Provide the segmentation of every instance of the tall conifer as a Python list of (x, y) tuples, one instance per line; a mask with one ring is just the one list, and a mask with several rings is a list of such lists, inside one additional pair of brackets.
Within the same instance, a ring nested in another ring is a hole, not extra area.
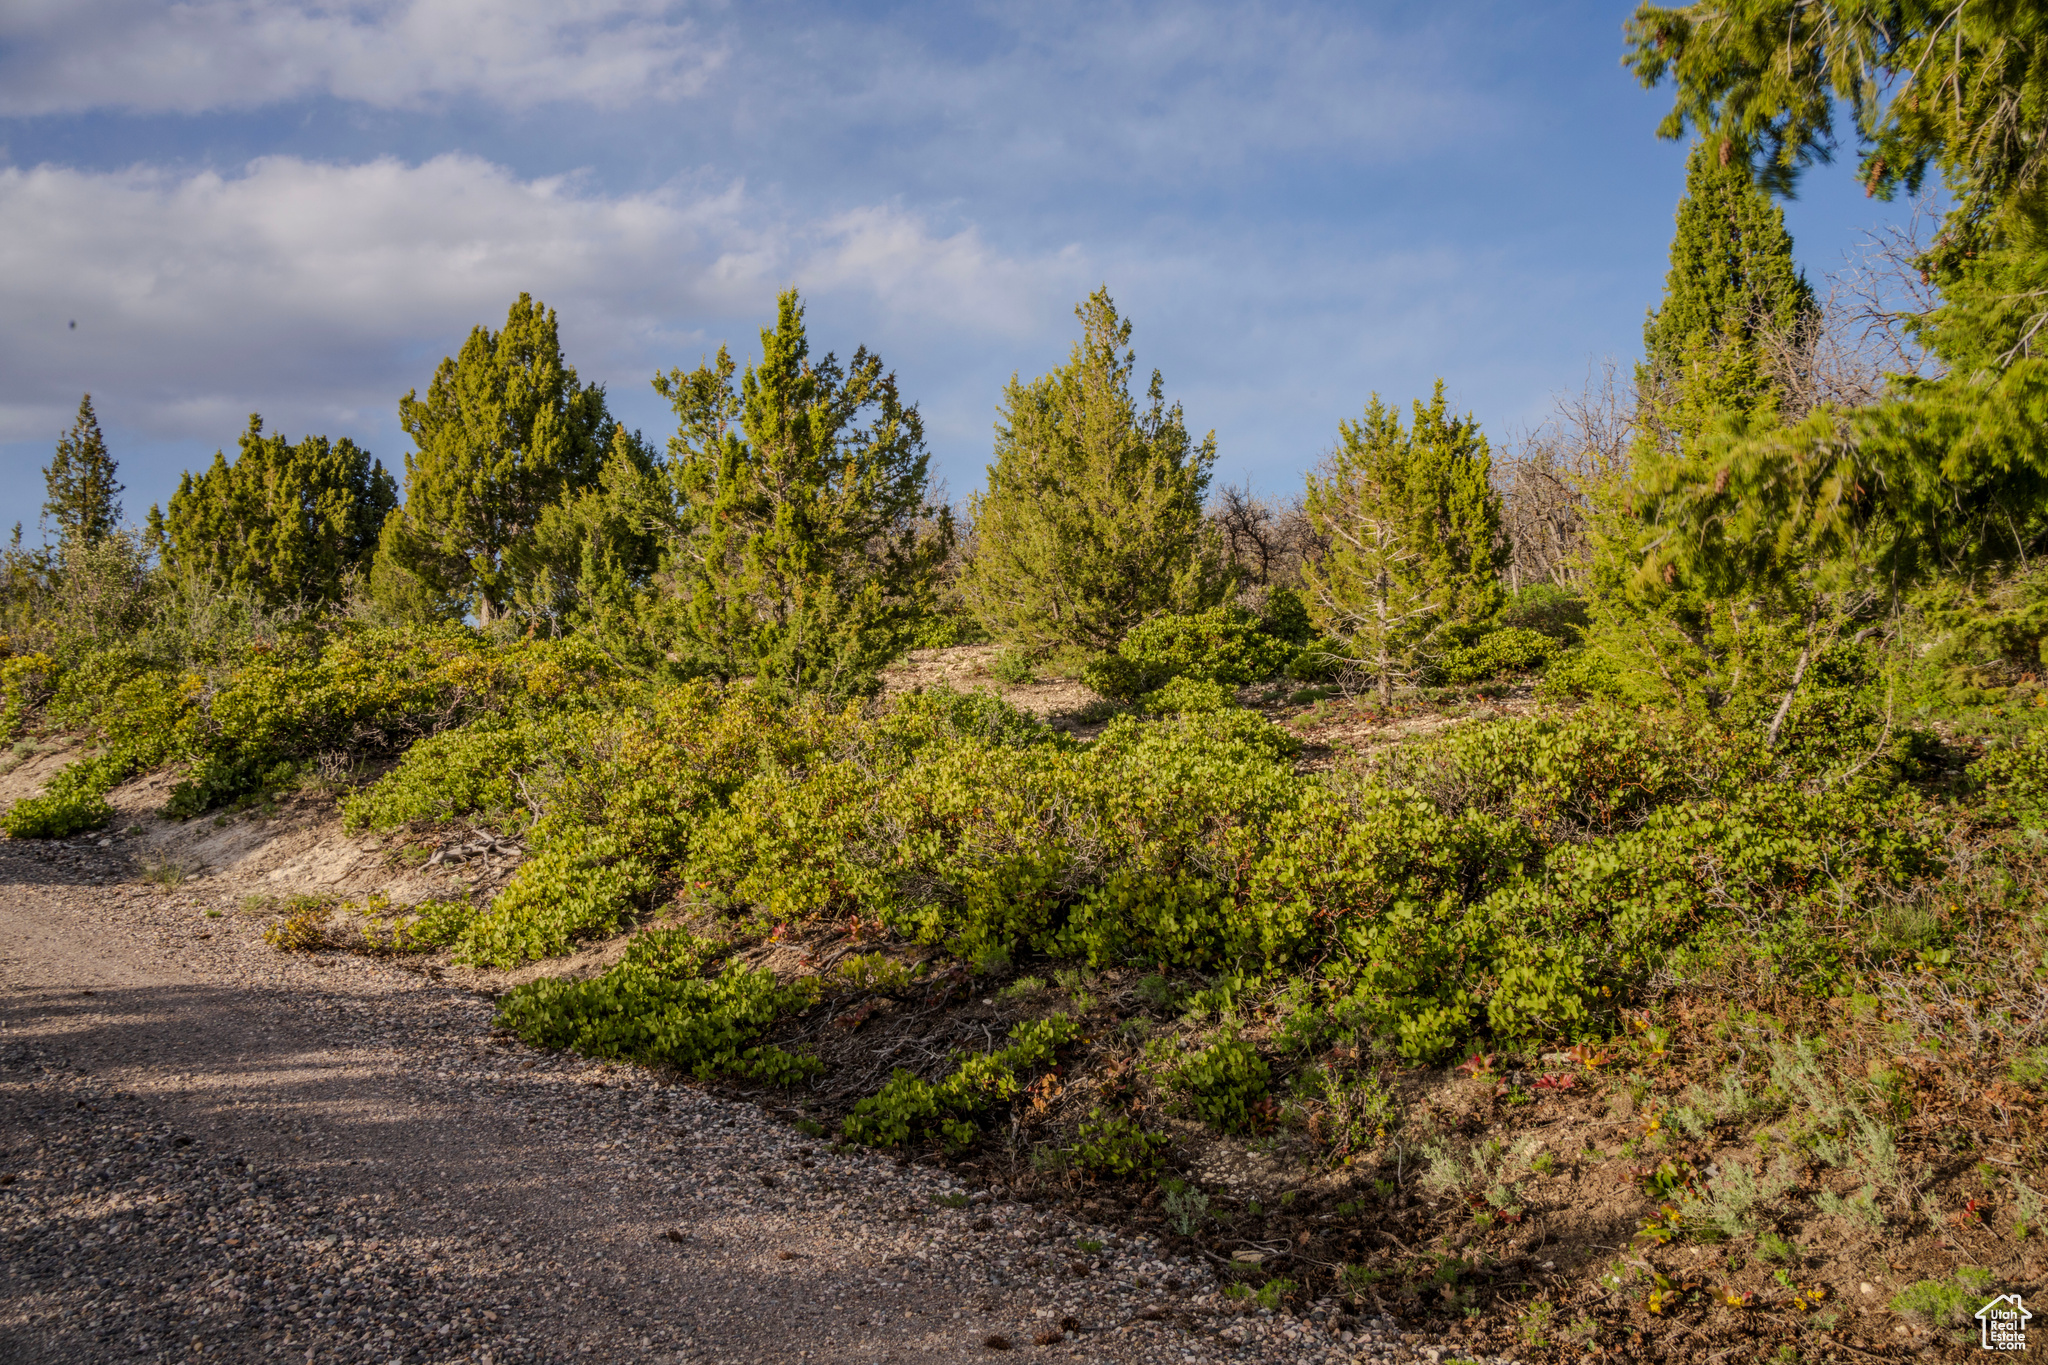
[(384, 521), (396, 504), (396, 486), (381, 464), (347, 438), (331, 443), (326, 436), (308, 436), (293, 444), (281, 435), (264, 435), (261, 417), (252, 413), (232, 464), (219, 452), (208, 471), (183, 475), (163, 517), (152, 508), (152, 520), (166, 564), (255, 592), (271, 603), (337, 601), (347, 575), (369, 568)]
[(1143, 408), (1132, 396), (1131, 329), (1103, 288), (1075, 309), (1084, 329), (1067, 365), (1027, 385), (1013, 378), (1005, 388), (987, 491), (972, 501), (977, 550), (962, 579), (963, 598), (991, 635), (1038, 651), (1069, 644), (1107, 650), (1144, 617), (1160, 610), (1199, 610), (1221, 599), (1229, 581), (1202, 508), (1216, 454), (1213, 431), (1198, 444), (1191, 439), (1179, 405), (1166, 406), (1160, 374), (1154, 370)]
[(90, 546), (116, 530), (121, 513), (120, 496), (124, 489), (117, 479), (117, 465), (108, 452), (89, 394), (83, 395), (74, 426), (59, 439), (51, 462), (44, 470), (48, 498), (43, 511), (56, 525), (61, 544)]
[(1650, 314), (1645, 327), (1645, 359), (1638, 381), (1655, 424), (1682, 441), (1698, 434), (1717, 410), (1761, 415), (1775, 410), (1781, 395), (1758, 338), (1767, 331), (1790, 334), (1814, 312), (1813, 293), (1796, 265), (1781, 209), (1753, 182), (1746, 160), (1728, 156), (1719, 140), (1697, 144), (1689, 158), (1686, 193), (1678, 208), (1664, 302)]
[(712, 364), (658, 376), (653, 385), (673, 406), (680, 423), (669, 449), (674, 506), (665, 573), (681, 661), (726, 678), (751, 676), (786, 691), (812, 690), (841, 695), (872, 690), (878, 670), (905, 647), (931, 607), (934, 575), (951, 547), (951, 520), (930, 502), (921, 416), (901, 400), (894, 375), (863, 346), (843, 368), (833, 355), (811, 355), (798, 296), (792, 289), (779, 296), (776, 326), (761, 330), (761, 361), (741, 372), (723, 347)]
[(1440, 379), (1429, 404), (1413, 403), (1413, 425), (1404, 429), (1400, 414), (1374, 395), (1360, 422), (1341, 422), (1338, 446), (1308, 481), (1305, 509), (1312, 529), (1331, 546), (1322, 559), (1303, 568), (1317, 626), (1345, 640), (1361, 668), (1375, 679), (1382, 703), (1390, 702), (1395, 681), (1411, 670), (1419, 651), (1430, 638), (1483, 622), (1500, 609), (1500, 504), (1490, 480), (1491, 458), (1487, 441), (1470, 416), (1458, 420), (1449, 413)]
[(405, 614), (473, 614), (484, 623), (504, 614), (521, 586), (519, 552), (547, 508), (566, 495), (597, 483), (613, 433), (601, 386), (583, 384), (562, 357), (555, 312), (522, 293), (511, 307), (501, 332), (475, 326), (458, 355), (441, 361), (424, 401), (411, 391), (399, 402), (400, 422), (417, 447), (407, 458), (404, 512), (387, 520), (373, 580), (376, 597), (389, 609)]

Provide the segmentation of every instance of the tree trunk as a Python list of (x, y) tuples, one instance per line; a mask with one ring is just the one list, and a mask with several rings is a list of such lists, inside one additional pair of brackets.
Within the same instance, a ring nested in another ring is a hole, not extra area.
[(1788, 715), (1812, 655), (1812, 618), (1809, 617), (1808, 637), (1797, 660), (1791, 682), (1768, 729), (1766, 740), (1766, 749), (1774, 749), (1782, 726)]

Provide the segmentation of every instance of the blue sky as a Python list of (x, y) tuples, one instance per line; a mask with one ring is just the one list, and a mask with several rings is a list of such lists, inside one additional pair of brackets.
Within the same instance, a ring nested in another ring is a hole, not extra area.
[[(1287, 493), (1374, 390), (1397, 401), (1424, 394), (1437, 375), (1497, 440), (1513, 440), (1604, 358), (1631, 360), (1660, 287), (1685, 151), (1653, 136), (1669, 93), (1641, 91), (1619, 64), (1627, 3), (1125, 4), (671, 4), (653, 0), (13, 0), (0, 14), (0, 519), (36, 524), (50, 447), (90, 388), (124, 473), (131, 521), (261, 412), (272, 431), (349, 435), (401, 470), (396, 404), (479, 321), (496, 327), (521, 289), (557, 308), (570, 361), (609, 390), (614, 412), (659, 440), (672, 425), (648, 378), (731, 344), (746, 360), (782, 286), (804, 290), (815, 349), (877, 349), (925, 414), (934, 472), (960, 497), (981, 483), (1001, 383), (1060, 364), (1076, 332), (1072, 305), (1104, 282), (1133, 323), (1140, 367), (1158, 367), (1195, 430), (1217, 430), (1220, 479)], [(1810, 274), (1829, 272), (1885, 214), (1840, 167), (1813, 172), (1787, 216)]]

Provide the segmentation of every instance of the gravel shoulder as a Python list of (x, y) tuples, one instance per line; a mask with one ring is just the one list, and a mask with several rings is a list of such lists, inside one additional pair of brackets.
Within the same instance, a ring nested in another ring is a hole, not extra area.
[(1163, 1258), (1152, 1244), (958, 1186), (946, 1173), (866, 1153), (836, 1154), (755, 1109), (631, 1068), (534, 1051), (491, 1034), (488, 997), (368, 958), (275, 953), (222, 889), (164, 891), (132, 881), (134, 865), (98, 848), (0, 842), (0, 1360), (23, 1363), (142, 1359), (377, 1361), (957, 1361), (1011, 1350), (1031, 1358), (1123, 1362), (1399, 1360), (1438, 1353), (1384, 1323), (1340, 1319), (1333, 1304), (1305, 1320), (1234, 1311), (1207, 1268)]

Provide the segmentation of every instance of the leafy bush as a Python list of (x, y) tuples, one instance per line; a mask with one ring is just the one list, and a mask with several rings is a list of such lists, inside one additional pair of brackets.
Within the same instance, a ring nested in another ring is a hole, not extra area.
[(1023, 685), (1036, 681), (1032, 658), (1026, 651), (1012, 648), (999, 651), (990, 665), (990, 674), (1001, 682), (1012, 685)]
[(1145, 695), (1139, 703), (1141, 711), (1158, 714), (1190, 714), (1222, 711), (1236, 705), (1236, 698), (1232, 689), (1218, 682), (1183, 675), (1175, 677), (1159, 688)]
[(43, 704), (51, 695), (53, 678), (57, 671), (55, 662), (48, 654), (30, 653), (0, 660), (0, 740), (11, 740), (21, 732), (29, 715)]
[(579, 939), (611, 933), (651, 896), (658, 881), (652, 868), (642, 859), (624, 853), (623, 841), (614, 836), (594, 835), (561, 847), (551, 848), (525, 861), (493, 902), (469, 923), (457, 944), (457, 960), (506, 968), (527, 960), (560, 955)]
[(1181, 1062), (1170, 1074), (1174, 1086), (1186, 1093), (1195, 1112), (1212, 1126), (1226, 1132), (1242, 1131), (1251, 1121), (1251, 1106), (1267, 1092), (1271, 1069), (1253, 1046), (1239, 1037), (1225, 1037)]
[[(1083, 672), (1083, 683), (1111, 700), (1132, 701), (1181, 677), (1233, 687), (1259, 681), (1281, 670), (1297, 652), (1297, 646), (1269, 632), (1266, 623), (1241, 608), (1223, 605), (1195, 615), (1164, 614), (1147, 619), (1127, 633), (1114, 652), (1091, 663)], [(1281, 621), (1282, 628), (1293, 629), (1291, 621)]]
[(517, 987), (500, 999), (496, 1021), (533, 1046), (575, 1049), (585, 1055), (675, 1066), (705, 1080), (721, 1073), (784, 1086), (818, 1072), (819, 1062), (757, 1041), (782, 1015), (810, 1006), (818, 996), (813, 980), (784, 987), (772, 973), (731, 963), (711, 978), (688, 974), (687, 966), (700, 965), (716, 950), (696, 944), (679, 951), (674, 938), (663, 938), (592, 980), (543, 979)]
[(1065, 1015), (1056, 1013), (1043, 1019), (1021, 1023), (1011, 1028), (1007, 1047), (987, 1054), (957, 1054), (953, 1070), (935, 1085), (899, 1068), (880, 1092), (859, 1102), (843, 1127), (847, 1139), (875, 1146), (898, 1146), (916, 1137), (934, 1137), (952, 1148), (968, 1145), (978, 1133), (972, 1119), (992, 1106), (1012, 1099), (1023, 1089), (1021, 1074), (1050, 1062), (1059, 1047), (1079, 1036), (1079, 1027)]
[(1509, 627), (1488, 632), (1471, 645), (1450, 650), (1441, 659), (1439, 667), (1444, 680), (1453, 684), (1467, 684), (1486, 680), (1508, 673), (1525, 673), (1543, 664), (1556, 650), (1556, 642), (1550, 636), (1523, 627)]
[(138, 766), (124, 755), (112, 754), (71, 763), (48, 782), (42, 795), (16, 801), (0, 819), (0, 828), (12, 838), (63, 838), (108, 825), (114, 814), (103, 796), (131, 775)]
[(1337, 680), (1348, 665), (1351, 655), (1347, 646), (1333, 638), (1323, 637), (1312, 640), (1300, 648), (1287, 663), (1285, 669), (1287, 676), (1306, 683), (1322, 683)]
[(1081, 1123), (1072, 1155), (1076, 1166), (1089, 1172), (1126, 1178), (1152, 1175), (1158, 1169), (1169, 1140), (1162, 1135), (1145, 1131), (1135, 1119), (1124, 1115), (1106, 1114), (1098, 1107)]
[(476, 917), (478, 908), (467, 901), (429, 900), (419, 902), (388, 921), (380, 937), (374, 936), (381, 947), (394, 952), (431, 952), (448, 947), (459, 941)]
[(312, 952), (328, 946), (328, 932), (325, 925), (334, 911), (334, 903), (328, 898), (301, 895), (292, 897), (282, 904), (283, 917), (265, 928), (263, 937), (266, 943), (280, 951), (293, 952)]
[(1562, 644), (1576, 643), (1590, 622), (1585, 600), (1577, 594), (1551, 583), (1534, 583), (1523, 587), (1509, 598), (1496, 617), (1499, 627), (1520, 628), (1538, 632)]

